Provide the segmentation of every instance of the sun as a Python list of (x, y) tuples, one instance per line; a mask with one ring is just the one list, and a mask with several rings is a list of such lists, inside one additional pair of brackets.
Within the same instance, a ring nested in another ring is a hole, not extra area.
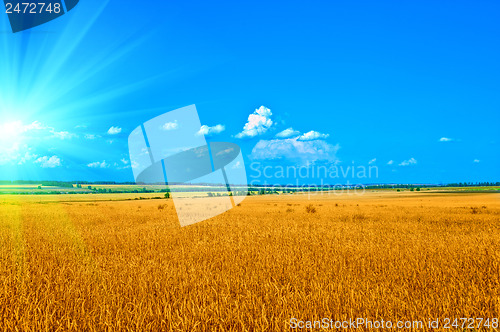
[(9, 142), (18, 141), (21, 137), (22, 133), (26, 131), (24, 126), (21, 121), (10, 121), (12, 122), (8, 122), (0, 124), (0, 140), (4, 142)]

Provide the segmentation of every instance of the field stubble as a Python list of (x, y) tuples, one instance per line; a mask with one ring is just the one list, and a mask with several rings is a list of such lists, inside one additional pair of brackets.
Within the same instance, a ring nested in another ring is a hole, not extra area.
[(249, 197), (238, 207), (213, 219), (189, 227), (179, 228), (172, 200), (143, 200), (104, 202), (60, 202), (64, 197), (54, 197), (53, 202), (19, 197), (3, 197), (0, 203), (0, 329), (30, 331), (55, 330), (210, 330), (215, 331), (288, 330), (291, 317), (302, 320), (363, 318), (393, 320), (423, 320), (440, 317), (498, 317), (500, 309), (500, 203), (498, 194), (422, 194), (368, 193), (364, 196), (300, 195)]

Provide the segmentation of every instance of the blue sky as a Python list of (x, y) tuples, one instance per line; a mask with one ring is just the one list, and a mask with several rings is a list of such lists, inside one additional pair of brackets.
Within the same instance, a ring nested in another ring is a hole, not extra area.
[[(5, 14), (0, 20), (0, 178), (5, 180), (26, 179), (134, 181), (127, 148), (127, 137), (139, 124), (168, 111), (195, 103), (209, 141), (230, 141), (241, 145), (249, 178), (255, 177), (255, 168), (315, 165), (339, 166), (378, 166), (378, 177), (366, 179), (330, 179), (330, 183), (358, 182), (363, 183), (443, 183), (461, 181), (499, 181), (500, 65), (500, 26), (497, 21), (500, 4), (496, 1), (421, 1), (417, 2), (367, 1), (207, 2), (158, 2), (148, 7), (136, 2), (82, 0), (76, 8), (60, 18), (28, 31), (12, 34)], [(288, 179), (271, 177), (268, 182), (292, 182)]]

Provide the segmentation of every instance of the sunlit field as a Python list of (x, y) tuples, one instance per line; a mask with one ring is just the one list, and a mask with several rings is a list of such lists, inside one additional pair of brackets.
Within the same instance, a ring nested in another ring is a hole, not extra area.
[(290, 330), (290, 318), (304, 320), (364, 318), (390, 320), (420, 320), (469, 317), (498, 318), (500, 311), (500, 193), (445, 193), (378, 191), (360, 195), (308, 194), (249, 196), (241, 205), (213, 219), (183, 228), (178, 225), (172, 199), (133, 199), (133, 194), (32, 196), (0, 196), (0, 330), (39, 331), (165, 330), (186, 331), (269, 331)]

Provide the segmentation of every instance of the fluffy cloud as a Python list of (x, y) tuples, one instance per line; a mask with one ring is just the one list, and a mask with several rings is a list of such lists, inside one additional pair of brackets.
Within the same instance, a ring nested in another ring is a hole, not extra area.
[(234, 137), (239, 138), (254, 137), (262, 134), (266, 132), (273, 124), (273, 122), (270, 117), (271, 117), (272, 113), (270, 109), (264, 106), (259, 107), (261, 108), (255, 110), (252, 114), (249, 115), (247, 123), (245, 124), (242, 132), (238, 134)]
[(395, 162), (392, 160), (391, 160), (387, 162), (387, 165), (391, 165)]
[(300, 135), (300, 132), (295, 130), (291, 127), (284, 130), (277, 134), (276, 133), (276, 137), (281, 138), (286, 138), (295, 137)]
[(131, 168), (134, 169), (138, 169), (140, 165), (139, 163), (135, 161), (131, 161)]
[(100, 135), (92, 134), (85, 134), (84, 138), (88, 140), (94, 140), (101, 137)]
[(12, 140), (16, 138), (20, 139), (23, 138), (27, 139), (56, 138), (63, 140), (73, 138), (78, 136), (73, 133), (66, 131), (58, 131), (54, 128), (43, 124), (38, 121), (35, 121), (30, 124), (25, 125), (20, 121), (11, 122), (0, 124), (0, 138), (3, 140)]
[(313, 130), (311, 131), (310, 131), (301, 135), (298, 139), (298, 140), (303, 141), (309, 141), (321, 139), (325, 139), (329, 137), (329, 134), (323, 134)]
[(35, 161), (38, 156), (32, 150), (28, 145), (17, 142), (10, 142), (0, 141), (0, 166), (7, 165), (23, 165), (30, 161)]
[(27, 146), (22, 146), (16, 142), (12, 143), (8, 143), (0, 140), (0, 165), (14, 164), (18, 162), (22, 156), (24, 154), (28, 152)]
[(52, 130), (51, 132), (54, 138), (57, 138), (62, 140), (71, 139), (77, 137), (77, 135), (66, 131), (59, 131), (59, 132)]
[(212, 127), (210, 127), (206, 125), (202, 125), (200, 129), (197, 134), (198, 135), (204, 135), (209, 136), (211, 135), (220, 133), (224, 131), (226, 126), (219, 124)]
[[(130, 162), (129, 159), (124, 158), (120, 159), (120, 162), (113, 163), (113, 166), (118, 170), (122, 170), (131, 168)], [(103, 163), (98, 163), (100, 167), (100, 165)], [(106, 168), (108, 167), (104, 167), (102, 168)], [(104, 162), (105, 164), (105, 161)]]
[(368, 164), (372, 164), (376, 162), (376, 160), (378, 159), (375, 158), (371, 159), (368, 163)]
[(441, 142), (449, 142), (454, 140), (451, 138), (443, 137), (438, 140)]
[(404, 160), (401, 164), (400, 162), (399, 166), (407, 166), (417, 164), (417, 160), (414, 158), (410, 158), (409, 160)]
[(162, 127), (163, 130), (167, 131), (174, 130), (178, 128), (178, 124), (176, 119), (174, 122), (169, 122), (165, 123)]
[(61, 161), (59, 157), (55, 156), (50, 157), (50, 159), (48, 156), (44, 156), (35, 160), (35, 163), (40, 164), (40, 167), (45, 168), (53, 168), (61, 166)]
[(114, 135), (118, 134), (122, 132), (122, 128), (113, 126), (111, 127), (110, 127), (107, 133), (110, 135)]
[(108, 165), (105, 160), (102, 162), (97, 162), (89, 163), (87, 166), (90, 168), (107, 168), (109, 167), (109, 163)]
[(480, 160), (478, 159), (474, 159), (473, 162), (476, 163), (480, 163)]
[[(34, 160), (38, 157), (38, 155), (31, 153), (31, 149), (27, 148), (28, 149), (20, 159), (19, 157), (18, 165), (22, 165), (29, 161)], [(26, 146), (25, 147), (26, 149)]]
[[(39, 130), (50, 129), (54, 129), (50, 127), (48, 127), (44, 125), (38, 121), (34, 121), (34, 122), (28, 125), (23, 126), (23, 131)], [(19, 122), (18, 122), (19, 124), (21, 123)]]
[(53, 129), (54, 128), (47, 127), (37, 121), (27, 125), (23, 125), (22, 121), (14, 121), (12, 122), (4, 123), (0, 124), (0, 135), (5, 136), (18, 136), (27, 132), (37, 130)]
[(322, 140), (304, 141), (299, 141), (298, 138), (292, 138), (288, 139), (260, 140), (255, 146), (252, 151), (251, 156), (254, 159), (286, 159), (294, 161), (333, 161), (337, 160), (336, 153), (340, 147), (338, 144), (334, 146)]

